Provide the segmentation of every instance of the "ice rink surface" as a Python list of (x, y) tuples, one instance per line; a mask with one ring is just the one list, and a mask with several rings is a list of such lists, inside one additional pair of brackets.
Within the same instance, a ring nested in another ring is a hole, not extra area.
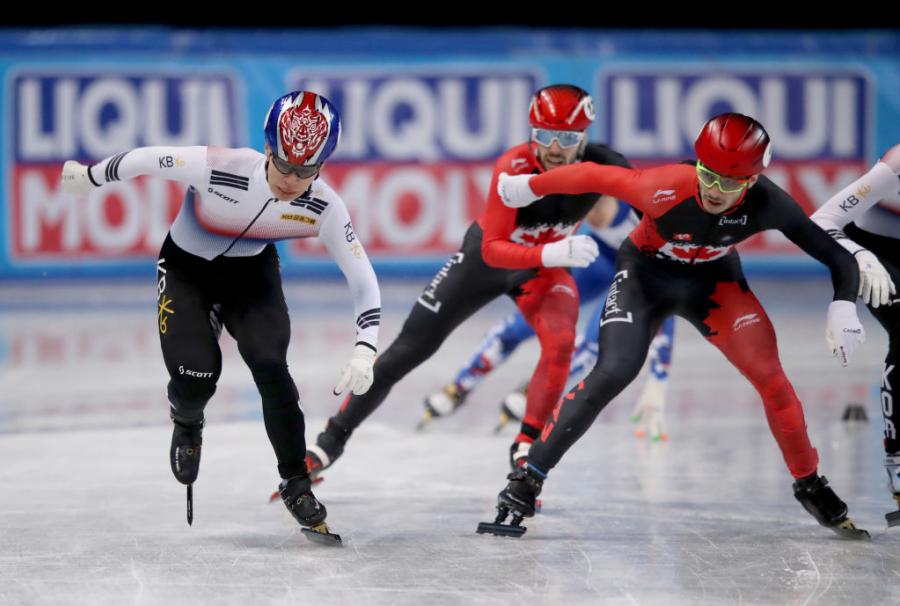
[[(528, 374), (536, 361), (536, 343), (529, 343), (481, 386), (455, 415), (415, 432), (423, 397), (449, 380), (489, 326), (513, 308), (511, 301), (497, 301), (463, 325), (434, 357), (399, 383), (381, 408), (353, 435), (346, 452), (315, 492), (328, 507), (330, 526), (345, 537), (343, 549), (309, 543), (281, 504), (266, 502), (278, 479), (254, 385), (230, 337), (223, 335), (224, 369), (217, 393), (208, 406), (200, 477), (195, 486), (194, 526), (185, 522), (184, 488), (171, 477), (167, 456), (171, 430), (165, 393), (166, 378), (156, 334), (155, 284), (3, 284), (0, 299), (0, 604), (554, 604), (900, 604), (900, 528), (887, 530), (883, 515), (893, 508), (883, 466), (879, 386), (887, 336), (860, 305), (868, 340), (845, 370), (825, 351), (824, 326), (831, 285), (826, 281), (750, 280), (776, 326), (784, 367), (805, 406), (810, 433), (821, 459), (820, 470), (849, 505), (858, 524), (872, 531), (872, 542), (849, 542), (818, 526), (793, 498), (790, 478), (766, 424), (760, 400), (747, 382), (683, 320), (677, 325), (667, 414), (669, 441), (657, 443), (637, 439), (628, 417), (645, 375), (609, 406), (548, 479), (543, 494), (544, 512), (525, 523), (529, 530), (521, 540), (475, 535), (476, 524), (493, 518), (497, 492), (505, 485), (508, 448), (515, 431), (492, 434), (502, 396)], [(310, 441), (340, 403), (330, 392), (352, 350), (355, 317), (344, 284), (294, 281), (285, 285), (294, 331), (288, 361), (303, 398)], [(426, 280), (385, 284), (381, 348), (390, 342)], [(870, 422), (844, 423), (840, 416), (848, 402), (865, 404)]]

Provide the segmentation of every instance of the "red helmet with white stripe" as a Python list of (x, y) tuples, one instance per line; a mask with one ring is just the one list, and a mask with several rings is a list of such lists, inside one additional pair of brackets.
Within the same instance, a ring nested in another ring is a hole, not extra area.
[(697, 158), (705, 167), (723, 176), (745, 178), (759, 173), (769, 165), (771, 158), (771, 144), (769, 136), (762, 125), (751, 117), (737, 113), (725, 113), (716, 116), (706, 122), (695, 141), (694, 147)]
[(536, 92), (530, 104), (529, 115), (531, 126), (537, 128), (555, 130), (584, 130), (588, 128), (595, 118), (593, 103), (590, 95), (584, 90), (577, 86), (566, 84), (558, 84), (545, 87)]

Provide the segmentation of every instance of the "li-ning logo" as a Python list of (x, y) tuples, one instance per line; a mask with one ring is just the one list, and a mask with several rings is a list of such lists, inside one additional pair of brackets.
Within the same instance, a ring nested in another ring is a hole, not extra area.
[(528, 164), (527, 160), (520, 158), (516, 158), (512, 160), (511, 165), (512, 170), (517, 171), (526, 168)]
[(563, 284), (558, 284), (553, 286), (550, 290), (550, 292), (559, 293), (563, 293), (573, 297), (577, 296), (576, 295), (572, 288)]
[(653, 204), (657, 204), (663, 202), (673, 200), (676, 198), (675, 194), (675, 190), (669, 189), (659, 189), (653, 194), (652, 201)]
[(861, 186), (856, 192), (856, 195), (860, 197), (864, 197), (870, 193), (872, 189), (872, 187), (868, 185), (863, 185), (865, 186)]
[(757, 313), (752, 313), (736, 318), (733, 324), (732, 332), (736, 332), (746, 327), (760, 322), (761, 320)]
[(719, 226), (727, 225), (747, 225), (747, 215), (742, 215), (740, 217), (732, 218), (724, 216), (720, 217)]

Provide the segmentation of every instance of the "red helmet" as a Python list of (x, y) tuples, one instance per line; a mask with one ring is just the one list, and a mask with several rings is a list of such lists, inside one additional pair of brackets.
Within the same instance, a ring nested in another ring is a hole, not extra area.
[(762, 125), (751, 117), (737, 113), (725, 113), (713, 117), (704, 125), (697, 138), (694, 145), (697, 158), (702, 164), (711, 170), (724, 176), (743, 178), (759, 173), (768, 166), (771, 158), (771, 144), (769, 136)]
[(556, 130), (586, 130), (593, 121), (595, 117), (592, 99), (586, 91), (577, 86), (565, 84), (546, 86), (536, 92), (531, 102), (529, 110), (529, 118), (532, 127), (537, 128)]

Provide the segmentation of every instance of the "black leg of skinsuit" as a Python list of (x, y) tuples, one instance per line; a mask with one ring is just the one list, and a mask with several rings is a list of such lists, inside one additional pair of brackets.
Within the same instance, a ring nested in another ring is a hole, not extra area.
[(754, 385), (761, 397), (771, 430), (794, 478), (804, 477), (816, 471), (818, 457), (808, 440), (802, 407), (780, 365), (774, 331), (765, 312), (748, 287), (736, 256), (700, 266), (660, 266), (658, 262), (642, 257), (629, 242), (619, 252), (619, 273), (610, 289), (603, 315), (600, 346), (603, 356), (588, 377), (563, 398), (544, 428), (541, 439), (531, 449), (528, 463), (545, 474), (557, 464), (567, 449), (584, 433), (607, 403), (634, 379), (645, 359), (650, 341), (667, 315), (674, 313), (690, 321)]
[[(892, 304), (875, 308), (870, 305), (869, 310), (887, 332), (889, 339), (889, 346), (882, 371), (881, 386), (881, 406), (885, 424), (884, 439), (885, 454), (891, 455), (900, 454), (900, 438), (897, 433), (900, 428), (900, 403), (896, 402), (894, 388), (900, 384), (900, 369), (897, 364), (900, 360), (900, 294), (892, 296)], [(873, 252), (888, 271), (895, 285), (900, 289), (900, 243), (897, 239), (880, 236), (858, 228), (853, 224), (849, 224), (845, 230), (846, 234), (853, 240)]]
[(214, 301), (214, 286), (209, 262), (183, 251), (168, 238), (162, 248), (157, 265), (157, 324), (164, 361), (169, 375), (168, 396), (174, 418), (185, 424), (194, 424), (202, 419), (204, 407), (215, 391), (222, 364), (222, 358), (216, 335), (209, 321), (209, 315)]
[(503, 294), (515, 296), (517, 287), (535, 274), (533, 270), (512, 271), (488, 266), (480, 256), (482, 229), (474, 223), (467, 232), (461, 250), (448, 260), (417, 300), (397, 337), (385, 351), (379, 354), (374, 367), (374, 383), (364, 395), (351, 395), (345, 400), (338, 413), (331, 418), (329, 427), (336, 425), (342, 435), (337, 437), (342, 441), (382, 403), (396, 383), (435, 353), (447, 337), (464, 321), (492, 300)]
[(641, 266), (640, 253), (624, 254), (622, 248), (618, 255), (617, 272), (610, 287), (601, 318), (600, 355), (596, 365), (587, 377), (561, 398), (545, 425), (540, 439), (535, 441), (529, 452), (529, 465), (546, 474), (557, 464), (567, 450), (584, 434), (607, 404), (631, 383), (641, 370), (652, 340), (665, 318), (671, 314), (672, 304), (664, 292), (658, 290), (658, 280), (664, 280), (671, 285), (671, 276), (661, 275), (650, 281), (653, 269)]
[(288, 370), (286, 359), (290, 336), (290, 320), (283, 292), (277, 254), (274, 247), (270, 244), (262, 253), (253, 257), (227, 258), (227, 271), (221, 274), (224, 281), (221, 287), (221, 317), (226, 328), (236, 340), (240, 354), (251, 371), (261, 397), (265, 428), (276, 455), (280, 476), (286, 478), (306, 474), (305, 454), (306, 450), (304, 416), (300, 406), (299, 392)]

